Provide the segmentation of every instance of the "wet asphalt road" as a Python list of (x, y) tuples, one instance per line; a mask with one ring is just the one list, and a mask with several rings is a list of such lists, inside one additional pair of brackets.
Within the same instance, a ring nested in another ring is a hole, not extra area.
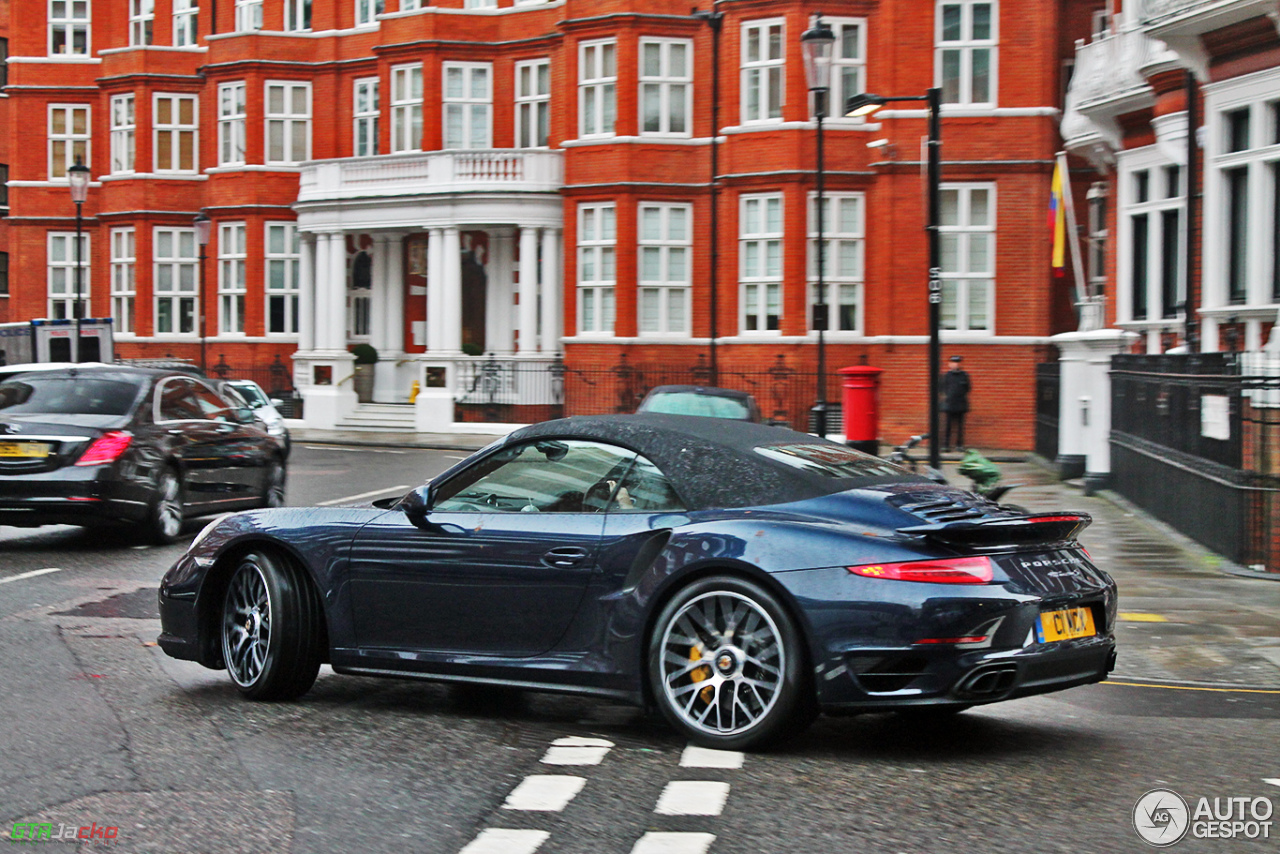
[[(1019, 500), (1031, 507), (1069, 505), (1098, 517), (1084, 542), (1122, 584), (1121, 663), (1111, 683), (976, 709), (948, 721), (920, 722), (883, 714), (821, 721), (773, 752), (746, 756), (739, 768), (682, 767), (685, 743), (664, 726), (627, 707), (597, 700), (336, 676), (325, 668), (315, 688), (297, 704), (254, 704), (241, 701), (225, 675), (167, 658), (155, 646), (154, 586), (183, 546), (137, 548), (128, 539), (67, 529), (0, 530), (0, 834), (18, 819), (119, 828), (117, 839), (84, 846), (96, 850), (153, 852), (455, 852), (502, 829), (521, 831), (490, 850), (518, 854), (539, 838), (538, 852), (628, 853), (668, 832), (672, 852), (1143, 851), (1131, 824), (1133, 804), (1144, 792), (1163, 785), (1188, 798), (1279, 798), (1280, 722), (1280, 666), (1270, 661), (1280, 642), (1280, 584), (1219, 575), (1206, 558), (1102, 500), (1070, 494), (1028, 468)], [(453, 464), (462, 452), (344, 449), (299, 445), (290, 463), (289, 504), (392, 495)], [(527, 777), (576, 776), (582, 787), (561, 811), (512, 810), (502, 806)], [(543, 762), (552, 743), (567, 736), (602, 740), (598, 765), (562, 766)], [(1174, 851), (1275, 851), (1280, 842), (1186, 838)], [(707, 787), (667, 788), (681, 782), (715, 783), (723, 806), (699, 807)], [(42, 843), (38, 850), (72, 850), (72, 844)], [(8, 582), (21, 573), (58, 569)], [(1280, 837), (1280, 809), (1270, 830)]]

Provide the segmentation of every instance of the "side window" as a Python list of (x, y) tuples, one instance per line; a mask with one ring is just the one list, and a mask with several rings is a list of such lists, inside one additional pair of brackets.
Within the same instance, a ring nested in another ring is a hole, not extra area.
[(590, 441), (547, 439), (500, 451), (481, 464), (444, 485), (434, 501), (433, 510), (443, 512), (556, 512), (589, 513), (619, 510), (677, 509), (680, 504), (665, 477), (650, 463), (625, 448)]
[(211, 390), (201, 384), (193, 384), (193, 395), (200, 409), (201, 417), (206, 419), (226, 422), (233, 420), (231, 416), (231, 404)]
[(184, 378), (174, 378), (164, 381), (159, 394), (158, 421), (173, 421), (198, 419), (203, 420), (205, 416), (193, 392), (193, 382)]

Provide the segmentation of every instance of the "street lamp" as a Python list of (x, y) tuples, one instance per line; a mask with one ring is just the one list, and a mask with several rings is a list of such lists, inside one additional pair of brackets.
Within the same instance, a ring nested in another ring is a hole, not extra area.
[(828, 325), (824, 272), (825, 250), (825, 222), (823, 119), (827, 113), (827, 101), (829, 92), (832, 54), (835, 38), (834, 33), (817, 12), (811, 27), (802, 34), (800, 39), (808, 88), (813, 95), (813, 107), (817, 125), (817, 140), (816, 165), (817, 295), (812, 322), (818, 333), (817, 352), (817, 400), (813, 408), (815, 416), (815, 433), (825, 438), (827, 431), (827, 418), (825, 347), (824, 332)]
[(84, 315), (82, 299), (82, 206), (86, 199), (91, 170), (84, 165), (81, 158), (77, 156), (75, 164), (67, 169), (68, 180), (71, 196), (76, 208), (76, 232), (75, 251), (76, 261), (74, 277), (75, 296), (72, 311), (75, 322), (74, 327), (74, 343), (72, 351), (72, 361), (78, 363), (80, 359), (81, 319)]
[(934, 86), (921, 96), (888, 97), (867, 93), (857, 94), (846, 100), (845, 115), (852, 117), (870, 115), (888, 102), (925, 101), (928, 109), (927, 167), (928, 217), (926, 228), (929, 240), (928, 283), (929, 348), (928, 353), (929, 388), (929, 434), (930, 440), (929, 465), (935, 469), (940, 469), (939, 411), (939, 385), (941, 366), (940, 328), (941, 286), (940, 201), (941, 197), (940, 122), (941, 90)]
[(207, 370), (206, 347), (206, 314), (204, 305), (206, 296), (206, 263), (207, 257), (206, 250), (211, 234), (212, 222), (203, 208), (194, 219), (193, 224), (196, 240), (199, 246), (199, 293), (197, 301), (198, 318), (200, 341), (200, 366), (202, 370)]
[(709, 290), (709, 385), (718, 386), (718, 369), (716, 344), (718, 323), (718, 277), (719, 273), (718, 232), (718, 152), (720, 88), (719, 61), (720, 41), (724, 12), (702, 10), (693, 12), (692, 17), (708, 24), (712, 34), (712, 89), (709, 194), (710, 210), (709, 225), (710, 229)]

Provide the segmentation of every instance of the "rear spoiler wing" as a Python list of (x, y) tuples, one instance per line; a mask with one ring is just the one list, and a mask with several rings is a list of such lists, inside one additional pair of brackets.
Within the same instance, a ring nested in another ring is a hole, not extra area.
[(949, 546), (981, 549), (1008, 546), (1037, 545), (1074, 541), (1080, 532), (1092, 522), (1092, 517), (1083, 511), (1046, 514), (1031, 514), (982, 520), (963, 520), (899, 528), (896, 532), (902, 535), (921, 538)]

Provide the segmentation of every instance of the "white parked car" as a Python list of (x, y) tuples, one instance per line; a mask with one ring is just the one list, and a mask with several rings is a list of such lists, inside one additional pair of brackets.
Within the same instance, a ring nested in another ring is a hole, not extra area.
[(290, 438), (284, 419), (276, 407), (283, 402), (281, 400), (270, 398), (258, 384), (251, 380), (234, 379), (223, 381), (221, 388), (230, 390), (240, 396), (258, 419), (262, 422), (269, 434), (280, 439), (284, 446), (286, 458), (290, 451)]

